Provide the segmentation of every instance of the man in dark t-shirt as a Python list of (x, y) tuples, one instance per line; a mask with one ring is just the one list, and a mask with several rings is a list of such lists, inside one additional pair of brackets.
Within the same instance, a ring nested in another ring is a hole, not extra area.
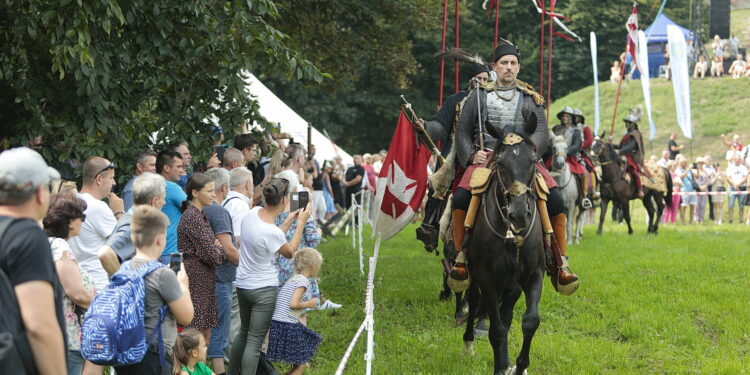
[(675, 160), (676, 156), (680, 154), (680, 151), (686, 146), (682, 145), (678, 145), (676, 141), (677, 137), (678, 136), (676, 132), (672, 132), (669, 139), (668, 144), (668, 148), (670, 155), (670, 160)]
[(217, 310), (219, 318), (219, 325), (211, 330), (211, 338), (207, 346), (207, 357), (212, 362), (212, 367), (217, 374), (224, 373), (224, 352), (228, 345), (231, 321), (231, 310), (233, 302), (233, 284), (236, 279), (236, 273), (239, 254), (237, 247), (236, 238), (233, 232), (233, 225), (230, 213), (220, 204), (226, 197), (229, 191), (230, 179), (230, 174), (225, 168), (215, 168), (205, 173), (214, 182), (215, 190), (215, 196), (213, 204), (204, 208), (204, 212), (217, 239), (227, 252), (227, 259), (215, 268), (216, 282), (215, 286), (217, 303)]
[(60, 178), (59, 173), (48, 167), (40, 154), (26, 147), (8, 150), (0, 153), (0, 225), (7, 226), (4, 234), (0, 240), (0, 271), (6, 274), (13, 288), (15, 301), (0, 300), (2, 311), (17, 310), (25, 332), (30, 352), (24, 364), (28, 372), (49, 373), (62, 373), (66, 368), (66, 348), (65, 321), (62, 309), (63, 290), (57, 275), (47, 237), (38, 224), (45, 215), (49, 205), (49, 183), (52, 178)]
[[(345, 200), (346, 204), (345, 208), (349, 208), (352, 204), (351, 197), (352, 199), (352, 194), (356, 194), (362, 190), (362, 180), (365, 175), (365, 170), (362, 164), (363, 161), (362, 156), (357, 154), (358, 155), (353, 155), (353, 159), (354, 165), (346, 170), (345, 175), (345, 179), (343, 183), (345, 187)], [(357, 196), (357, 203), (361, 203), (361, 196)]]

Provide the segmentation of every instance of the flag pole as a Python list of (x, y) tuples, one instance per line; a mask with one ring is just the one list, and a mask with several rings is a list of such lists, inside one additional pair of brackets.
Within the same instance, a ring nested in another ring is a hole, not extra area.
[[(439, 150), (429, 135), (424, 131), (417, 131), (424, 139), (426, 143), (430, 149), (432, 154), (443, 164), (446, 162), (444, 158), (439, 151)], [(407, 101), (403, 95), (400, 95), (401, 98), (404, 103), (402, 107), (408, 109), (407, 117), (410, 117), (410, 120), (413, 124), (419, 118), (414, 112), (411, 104)]]
[[(613, 135), (619, 102), (621, 91), (622, 82), (624, 79), (625, 66), (625, 62), (623, 62), (621, 67), (620, 76), (614, 109), (613, 120), (612, 118), (610, 133), (610, 142), (613, 136)], [(626, 42), (626, 47), (625, 51), (626, 59), (630, 48), (630, 44)]]

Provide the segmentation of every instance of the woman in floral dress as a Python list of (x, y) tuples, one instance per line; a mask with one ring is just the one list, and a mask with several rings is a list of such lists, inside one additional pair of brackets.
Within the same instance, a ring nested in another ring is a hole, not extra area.
[[(52, 197), (47, 215), (43, 222), (44, 228), (49, 238), (53, 258), (59, 278), (65, 292), (63, 300), (63, 311), (65, 320), (67, 339), (68, 374), (81, 375), (84, 361), (80, 351), (81, 337), (81, 324), (83, 315), (93, 299), (96, 290), (93, 281), (86, 272), (81, 270), (78, 265), (77, 260), (67, 240), (78, 235), (85, 217), (86, 202), (71, 194), (57, 194)], [(90, 363), (86, 366), (96, 366)]]
[(204, 174), (197, 173), (192, 175), (186, 186), (187, 199), (182, 205), (183, 212), (178, 227), (178, 248), (183, 255), (183, 261), (189, 281), (190, 292), (195, 312), (193, 321), (187, 327), (201, 331), (205, 338), (206, 342), (210, 342), (211, 329), (217, 326), (219, 322), (216, 302), (215, 287), (215, 268), (225, 260), (226, 250), (216, 242), (215, 237), (203, 208), (210, 205), (215, 197), (214, 184), (210, 178)]

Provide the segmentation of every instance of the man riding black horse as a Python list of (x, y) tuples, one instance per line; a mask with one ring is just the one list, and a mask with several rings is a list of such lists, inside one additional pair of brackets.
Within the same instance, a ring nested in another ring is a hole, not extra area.
[[(435, 143), (440, 142), (440, 151), (443, 157), (447, 157), (451, 149), (459, 113), (464, 100), (476, 85), (486, 83), (489, 77), (489, 70), (485, 65), (477, 64), (471, 64), (471, 78), (467, 90), (461, 90), (448, 97), (442, 106), (434, 116), (432, 120), (426, 121), (418, 118), (416, 126), (419, 130), (425, 130)], [(417, 239), (423, 242), (426, 250), (432, 252), (438, 247), (438, 226), (441, 214), (440, 210), (443, 200), (433, 197), (434, 191), (432, 185), (428, 194), (428, 200), (426, 205), (423, 223), (416, 230)], [(463, 167), (450, 165), (445, 168), (456, 168), (455, 179), (460, 180), (464, 170)]]
[(621, 140), (619, 146), (614, 147), (618, 149), (618, 155), (624, 155), (627, 161), (627, 166), (626, 170), (630, 175), (636, 186), (639, 198), (643, 198), (644, 194), (643, 188), (640, 175), (644, 175), (648, 177), (647, 171), (643, 168), (643, 143), (642, 136), (637, 126), (638, 117), (633, 114), (629, 114), (624, 120), (627, 128), (627, 134)]
[[(452, 218), (454, 243), (459, 253), (450, 275), (451, 279), (461, 282), (468, 279), (467, 260), (464, 238), (466, 231), (465, 222), (472, 197), (471, 186), (472, 178), (476, 171), (487, 165), (492, 158), (488, 150), (494, 150), (496, 140), (490, 134), (503, 134), (504, 127), (528, 124), (534, 124), (526, 128), (536, 129), (528, 136), (536, 148), (537, 158), (546, 150), (550, 140), (549, 130), (544, 111), (544, 99), (527, 84), (516, 79), (520, 69), (519, 58), (520, 51), (515, 45), (504, 43), (495, 50), (492, 62), (497, 77), (495, 81), (482, 85), (470, 93), (463, 106), (455, 136), (455, 143), (457, 160), (466, 170), (453, 196)], [(562, 197), (549, 173), (543, 165), (537, 162), (535, 167), (549, 189), (548, 202), (545, 212), (551, 220), (556, 241), (546, 240), (549, 258), (554, 264), (553, 282), (560, 293), (567, 294), (574, 292), (577, 287), (578, 277), (570, 271), (566, 256), (566, 216)], [(493, 127), (492, 132), (488, 131), (487, 127)], [(545, 236), (551, 235), (545, 231)], [(554, 242), (560, 247), (554, 246)]]

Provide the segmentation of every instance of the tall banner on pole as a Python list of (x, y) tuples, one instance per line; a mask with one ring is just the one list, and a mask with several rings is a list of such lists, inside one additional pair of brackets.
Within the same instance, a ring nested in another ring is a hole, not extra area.
[(689, 78), (687, 52), (685, 36), (680, 29), (673, 25), (667, 25), (667, 31), (671, 61), (672, 79), (676, 106), (677, 122), (685, 137), (692, 139), (692, 129)]
[(597, 52), (597, 41), (595, 33), (591, 31), (590, 36), (590, 45), (592, 62), (593, 66), (594, 88), (594, 112), (595, 130), (595, 134), (599, 134), (600, 117), (599, 92), (598, 72), (597, 59), (598, 61)]
[(641, 75), (640, 76), (642, 87), (649, 123), (649, 140), (653, 140), (656, 135), (656, 129), (652, 114), (652, 109), (649, 70), (648, 67), (648, 51), (645, 33), (641, 29), (638, 32), (638, 45), (639, 47), (637, 52), (638, 62), (638, 66), (641, 67), (640, 71)]

